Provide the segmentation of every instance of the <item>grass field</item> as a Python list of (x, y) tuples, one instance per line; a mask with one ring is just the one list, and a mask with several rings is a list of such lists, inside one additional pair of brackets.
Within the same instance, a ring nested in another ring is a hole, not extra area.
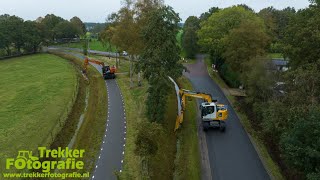
[[(95, 39), (92, 39), (91, 43), (90, 41), (89, 44), (89, 49), (92, 50), (103, 51), (112, 52), (116, 52), (116, 49), (114, 47), (110, 47), (110, 46), (108, 43), (106, 46), (102, 46), (104, 45), (99, 41)], [(57, 45), (63, 47), (77, 48), (82, 49), (83, 47), (83, 42), (78, 42), (80, 43), (68, 43)]]
[(7, 157), (16, 157), (19, 150), (36, 150), (38, 146), (46, 146), (53, 142), (54, 137), (62, 127), (75, 98), (77, 87), (77, 77), (74, 68), (68, 61), (53, 55), (45, 54), (37, 55), (27, 56), (0, 61), (0, 108), (0, 156), (2, 161)]

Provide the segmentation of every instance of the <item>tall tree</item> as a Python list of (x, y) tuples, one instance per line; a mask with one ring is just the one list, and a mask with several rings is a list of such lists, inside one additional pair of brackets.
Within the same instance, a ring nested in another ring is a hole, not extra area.
[(175, 78), (179, 77), (182, 73), (183, 66), (177, 62), (180, 60), (179, 54), (180, 50), (177, 42), (176, 35), (179, 29), (178, 24), (180, 20), (179, 16), (174, 11), (171, 7), (163, 6), (152, 12), (148, 17), (146, 26), (143, 29), (143, 39), (146, 46), (142, 52), (138, 64), (138, 69), (144, 71), (144, 76), (148, 81), (150, 85), (148, 92), (149, 92), (147, 100), (147, 116), (150, 121), (162, 122), (165, 113), (168, 90), (169, 87), (168, 76), (169, 75)]
[(182, 45), (183, 48), (186, 52), (187, 58), (194, 58), (194, 57), (199, 50), (198, 43), (197, 45), (198, 40), (197, 33), (195, 33), (199, 30), (200, 26), (200, 21), (197, 17), (193, 16), (190, 16), (186, 21), (183, 28)]
[(226, 60), (226, 62), (231, 66), (232, 70), (241, 73), (241, 74), (246, 72), (247, 66), (246, 62), (248, 62), (252, 59), (256, 59), (257, 58), (265, 55), (265, 51), (269, 41), (266, 31), (265, 26), (262, 20), (258, 18), (250, 20), (243, 20), (238, 27), (231, 30), (228, 35), (223, 38), (224, 49), (223, 56)]
[(50, 42), (55, 40), (56, 36), (55, 27), (60, 23), (66, 20), (58, 16), (56, 16), (53, 14), (49, 14), (45, 16), (45, 17), (41, 22), (43, 25), (45, 29), (46, 33), (46, 41), (48, 41)]
[(309, 63), (313, 63), (317, 62), (320, 58), (320, 6), (310, 6), (309, 8), (302, 10), (298, 11), (296, 16), (292, 17), (288, 26), (286, 29), (286, 34), (284, 41), (286, 45), (285, 48), (285, 55), (290, 58), (290, 66), (295, 69), (305, 64)]
[(210, 53), (212, 57), (212, 63), (216, 64), (220, 70), (220, 74), (225, 78), (230, 86), (238, 86), (239, 78), (237, 73), (241, 73), (244, 72), (245, 64), (253, 58), (264, 54), (266, 45), (268, 45), (268, 38), (266, 32), (264, 23), (262, 19), (258, 17), (255, 13), (240, 6), (233, 6), (233, 7), (224, 9), (211, 15), (206, 21), (202, 22), (200, 30), (198, 31), (199, 43), (203, 49)]
[(41, 43), (43, 40), (43, 36), (42, 36), (40, 24), (33, 21), (25, 21), (24, 24), (24, 34), (25, 38), (24, 49), (29, 52), (37, 52)]
[[(142, 28), (145, 26), (148, 15), (152, 11), (162, 5), (162, 0), (140, 0), (136, 2), (132, 0), (124, 0), (123, 3), (123, 7), (116, 13), (111, 14), (108, 19), (108, 26), (105, 32), (102, 37), (105, 37), (106, 41), (110, 42), (118, 48), (118, 50), (126, 50), (129, 54), (130, 60), (137, 59), (138, 56), (142, 51), (145, 45), (142, 40), (141, 33), (142, 35)], [(130, 71), (130, 86), (133, 87), (133, 83), (132, 79), (133, 73), (133, 64), (131, 60)]]
[(212, 7), (206, 12), (201, 14), (199, 19), (200, 19), (201, 22), (205, 21), (213, 14), (219, 11), (221, 9), (217, 7)]
[(11, 49), (13, 44), (17, 50), (19, 54), (21, 49), (24, 43), (24, 39), (23, 28), (24, 30), (23, 24), (24, 20), (23, 19), (16, 16), (11, 16), (7, 14), (0, 16), (0, 28), (3, 39), (1, 40), (3, 44), (1, 46), (5, 47), (7, 52), (7, 55), (11, 55)]
[(237, 7), (233, 6), (235, 7), (228, 8), (221, 10), (218, 12), (211, 15), (207, 20), (202, 23), (201, 22), (201, 27), (199, 31), (198, 32), (199, 40), (199, 44), (208, 51), (213, 51), (217, 50), (218, 51), (222, 50), (222, 39), (227, 35), (228, 35), (231, 30), (239, 26), (243, 20), (250, 20), (255, 19), (257, 18), (255, 14), (251, 12), (246, 10), (242, 7)]
[(55, 38), (72, 38), (79, 37), (81, 33), (82, 35), (82, 30), (74, 24), (68, 21), (63, 21), (56, 25), (54, 29), (53, 29), (55, 33)]
[(74, 17), (71, 19), (70, 18), (70, 22), (80, 30), (80, 35), (84, 35), (86, 31), (86, 29), (85, 25), (81, 20), (81, 19), (76, 16)]

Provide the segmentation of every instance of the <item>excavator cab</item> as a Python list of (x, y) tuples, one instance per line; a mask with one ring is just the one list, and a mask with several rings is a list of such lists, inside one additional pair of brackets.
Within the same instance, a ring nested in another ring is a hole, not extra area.
[(108, 66), (103, 66), (102, 68), (103, 76), (105, 80), (108, 79), (114, 79), (115, 77), (116, 68), (113, 66), (112, 67)]
[(225, 121), (226, 120), (228, 115), (227, 108), (225, 105), (219, 104), (212, 102), (211, 103), (205, 102), (200, 105), (201, 114), (202, 120), (203, 130), (206, 131), (210, 128), (218, 128), (222, 131), (225, 131), (225, 126), (226, 128)]

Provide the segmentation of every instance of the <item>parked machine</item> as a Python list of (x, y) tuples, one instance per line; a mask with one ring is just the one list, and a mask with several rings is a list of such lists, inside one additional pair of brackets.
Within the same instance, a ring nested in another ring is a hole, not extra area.
[(105, 80), (108, 79), (113, 79), (117, 76), (115, 75), (116, 71), (116, 69), (113, 65), (111, 68), (110, 66), (103, 64), (105, 63), (97, 60), (91, 59), (90, 60), (87, 56), (84, 60), (83, 69), (83, 71), (82, 71), (85, 77), (87, 77), (87, 69), (90, 62), (96, 64), (100, 65), (102, 69), (102, 73), (103, 77)]
[(217, 104), (217, 100), (213, 100), (211, 95), (203, 93), (190, 91), (184, 89), (180, 89), (179, 91), (182, 107), (181, 111), (176, 120), (175, 132), (179, 127), (181, 123), (182, 124), (183, 120), (184, 112), (186, 104), (186, 97), (191, 97), (203, 99), (204, 101), (200, 106), (203, 130), (206, 131), (210, 128), (218, 128), (221, 130), (220, 131), (224, 132), (226, 128), (226, 123), (225, 123), (228, 117), (228, 113), (227, 106), (222, 104)]

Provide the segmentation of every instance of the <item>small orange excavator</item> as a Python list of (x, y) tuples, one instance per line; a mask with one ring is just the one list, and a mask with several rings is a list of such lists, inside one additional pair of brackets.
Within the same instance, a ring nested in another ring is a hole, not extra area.
[(90, 60), (87, 56), (84, 60), (83, 68), (82, 72), (86, 78), (87, 76), (87, 70), (89, 63), (92, 63), (100, 65), (102, 69), (102, 73), (103, 77), (105, 80), (108, 79), (113, 79), (117, 76), (115, 76), (116, 71), (116, 67), (114, 66), (110, 67), (110, 66), (103, 64), (105, 63), (97, 60), (91, 59)]

